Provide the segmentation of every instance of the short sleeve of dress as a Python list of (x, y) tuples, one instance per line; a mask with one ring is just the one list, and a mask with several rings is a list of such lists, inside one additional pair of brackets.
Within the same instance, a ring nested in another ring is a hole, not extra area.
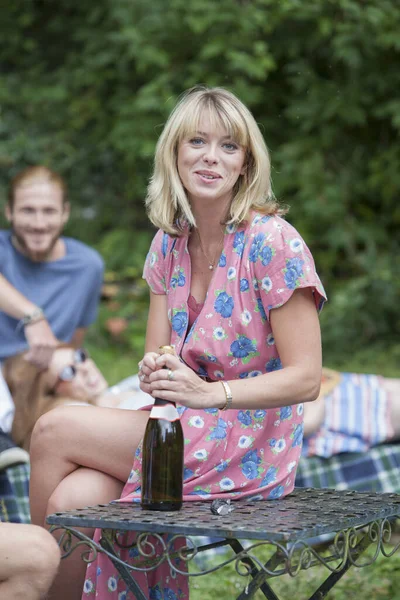
[(253, 235), (249, 256), (249, 261), (254, 263), (254, 270), (256, 278), (255, 284), (258, 288), (263, 307), (268, 317), (271, 309), (277, 308), (286, 303), (296, 289), (311, 287), (317, 310), (321, 310), (326, 299), (326, 294), (316, 270), (313, 258), (310, 251), (305, 242), (295, 228), (283, 219), (279, 217), (273, 217), (263, 224), (261, 220)]
[(167, 292), (166, 280), (167, 272), (167, 257), (169, 254), (169, 247), (172, 241), (170, 236), (161, 230), (159, 230), (154, 237), (145, 261), (143, 273), (143, 277), (146, 281), (153, 293), (159, 295), (165, 295)]

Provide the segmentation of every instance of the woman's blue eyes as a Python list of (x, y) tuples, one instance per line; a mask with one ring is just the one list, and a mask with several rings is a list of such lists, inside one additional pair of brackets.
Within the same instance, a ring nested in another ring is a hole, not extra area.
[(194, 145), (201, 145), (205, 141), (200, 138), (193, 138), (189, 140), (190, 143)]
[[(229, 151), (233, 151), (238, 149), (238, 145), (234, 143), (229, 142), (225, 142), (222, 144), (222, 148), (223, 147)], [(200, 138), (193, 138), (188, 141), (193, 145), (196, 146), (200, 146), (206, 143), (204, 139)]]

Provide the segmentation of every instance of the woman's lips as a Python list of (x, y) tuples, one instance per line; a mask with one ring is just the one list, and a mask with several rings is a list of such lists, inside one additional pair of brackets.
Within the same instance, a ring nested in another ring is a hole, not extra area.
[(217, 173), (211, 171), (207, 171), (201, 170), (203, 171), (196, 171), (195, 173), (203, 182), (208, 183), (212, 183), (221, 179), (223, 178)]

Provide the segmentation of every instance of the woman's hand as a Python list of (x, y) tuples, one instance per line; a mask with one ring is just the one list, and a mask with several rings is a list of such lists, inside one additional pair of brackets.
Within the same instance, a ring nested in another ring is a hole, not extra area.
[(175, 402), (187, 407), (203, 409), (208, 408), (215, 408), (217, 403), (217, 397), (214, 391), (215, 387), (215, 383), (208, 383), (195, 374), (193, 370), (180, 361), (179, 358), (170, 354), (160, 355), (153, 353), (145, 354), (141, 368), (144, 375), (141, 385), (141, 389), (155, 397)]
[(156, 360), (159, 356), (159, 354), (155, 352), (147, 352), (144, 356), (142, 360), (138, 363), (139, 369), (139, 374), (140, 386), (141, 390), (147, 393), (150, 393), (148, 386), (149, 382), (149, 377), (153, 371), (155, 371), (157, 367), (156, 364)]

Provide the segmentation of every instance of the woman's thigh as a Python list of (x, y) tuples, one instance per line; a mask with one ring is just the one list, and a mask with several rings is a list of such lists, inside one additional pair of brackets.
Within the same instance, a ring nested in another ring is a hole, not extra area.
[(35, 427), (32, 439), (31, 452), (31, 457), (33, 468), (36, 462), (44, 462), (48, 465), (55, 464), (60, 461), (72, 463), (76, 465), (98, 470), (108, 474), (124, 482), (128, 479), (136, 450), (143, 437), (149, 414), (147, 411), (140, 411), (78, 406), (62, 406), (51, 411), (40, 418)]

